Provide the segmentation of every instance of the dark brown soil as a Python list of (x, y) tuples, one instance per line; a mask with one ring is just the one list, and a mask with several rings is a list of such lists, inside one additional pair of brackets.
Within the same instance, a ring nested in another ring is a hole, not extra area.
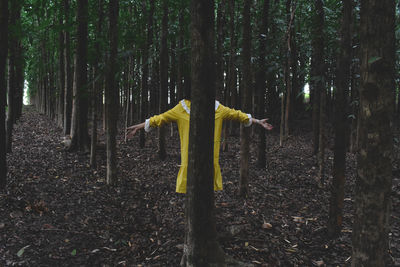
[[(180, 159), (179, 141), (175, 127), (174, 135), (168, 138), (168, 159), (161, 162), (157, 156), (157, 140), (155, 132), (148, 134), (145, 149), (138, 148), (138, 135), (126, 144), (120, 136), (118, 157), (119, 183), (113, 187), (105, 185), (105, 150), (99, 151), (97, 170), (89, 167), (88, 155), (65, 152), (62, 142), (62, 132), (53, 121), (28, 107), (14, 131), (13, 153), (8, 155), (9, 169), (7, 191), (0, 194), (0, 266), (178, 266), (183, 250), (184, 224), (184, 195), (175, 193), (175, 182)], [(267, 133), (267, 150), (268, 168), (259, 170), (255, 165), (256, 142), (252, 143), (250, 194), (244, 201), (236, 196), (239, 174), (239, 137), (229, 137), (229, 151), (221, 153), (220, 159), (224, 181), (224, 191), (216, 193), (217, 227), (220, 243), (227, 254), (240, 261), (262, 266), (349, 266), (351, 262), (351, 240), (353, 193), (355, 174), (355, 156), (347, 154), (347, 174), (344, 223), (341, 237), (330, 241), (326, 235), (326, 226), (333, 154), (328, 148), (324, 188), (319, 188), (315, 179), (317, 175), (316, 158), (311, 155), (311, 127), (306, 122), (299, 125), (289, 140), (280, 148), (277, 132)], [(390, 254), (396, 266), (400, 266), (400, 209), (400, 170), (396, 160), (394, 164), (392, 230), (390, 234)]]

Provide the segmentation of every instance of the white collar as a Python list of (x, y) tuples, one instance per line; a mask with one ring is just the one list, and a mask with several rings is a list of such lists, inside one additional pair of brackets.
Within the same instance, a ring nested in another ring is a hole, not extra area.
[[(190, 115), (190, 110), (186, 104), (184, 100), (184, 99), (180, 101), (181, 104), (184, 110)], [(215, 111), (216, 111), (220, 104), (219, 101), (216, 100), (215, 103)]]

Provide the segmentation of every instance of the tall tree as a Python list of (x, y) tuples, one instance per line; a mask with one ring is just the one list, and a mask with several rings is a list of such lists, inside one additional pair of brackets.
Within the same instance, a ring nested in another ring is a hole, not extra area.
[[(159, 112), (161, 113), (166, 111), (168, 99), (168, 45), (167, 41), (168, 33), (168, 0), (163, 0), (162, 3), (163, 14), (162, 21), (161, 45), (160, 52), (160, 91)], [(160, 159), (163, 160), (167, 157), (165, 145), (165, 131), (166, 131), (165, 127), (159, 127), (159, 135), (158, 154)]]
[[(64, 64), (65, 59), (64, 52), (65, 52), (64, 45), (65, 47), (64, 35), (64, 31), (59, 30), (59, 54), (58, 81), (58, 87), (57, 110), (57, 124), (61, 127), (65, 126), (64, 125), (64, 107), (65, 81), (65, 62)], [(59, 24), (62, 28), (64, 26), (63, 9), (60, 9), (59, 18)]]
[(317, 154), (319, 150), (319, 136), (320, 124), (319, 126), (320, 118), (320, 94), (324, 87), (324, 62), (323, 58), (324, 44), (323, 35), (324, 19), (323, 4), (322, 0), (314, 0), (313, 9), (314, 7), (315, 13), (313, 19), (313, 29), (311, 45), (312, 47), (311, 74), (311, 91), (312, 111), (313, 133), (313, 154)]
[(96, 167), (97, 143), (97, 122), (98, 118), (97, 114), (98, 110), (98, 105), (100, 101), (100, 96), (102, 92), (101, 87), (103, 79), (100, 78), (100, 73), (101, 73), (100, 69), (99, 58), (101, 54), (100, 46), (101, 38), (101, 34), (103, 26), (104, 12), (103, 10), (104, 2), (103, 0), (98, 0), (98, 18), (96, 28), (97, 36), (96, 34), (95, 47), (96, 54), (97, 56), (93, 64), (94, 79), (93, 83), (91, 101), (91, 109), (92, 107), (91, 114), (91, 131), (92, 135), (91, 136), (90, 165), (94, 168)]
[(335, 140), (334, 151), (333, 174), (330, 203), (328, 226), (329, 236), (337, 236), (340, 232), (342, 226), (343, 216), (344, 195), (346, 156), (346, 139), (347, 117), (347, 112), (350, 76), (351, 54), (351, 30), (350, 28), (352, 16), (352, 1), (348, 0), (343, 0), (342, 16), (341, 20), (340, 47), (340, 53), (338, 58), (337, 75), (337, 86), (335, 104)]
[[(243, 42), (242, 46), (243, 82), (243, 89), (242, 111), (250, 113), (251, 109), (252, 89), (251, 64), (251, 27), (250, 18), (251, 0), (244, 0), (243, 15)], [(240, 137), (241, 142), (240, 149), (240, 174), (239, 193), (241, 197), (246, 197), (248, 193), (249, 167), (249, 161), (250, 153), (249, 149), (250, 135), (250, 129), (241, 125), (240, 132), (241, 132)]]
[[(265, 73), (266, 65), (265, 59), (266, 53), (266, 48), (268, 27), (268, 23), (270, 0), (262, 0), (263, 4), (262, 13), (262, 17), (261, 22), (259, 28), (259, 50), (258, 67), (256, 77), (256, 116), (260, 118), (265, 118), (265, 109), (266, 81), (266, 71)], [(261, 168), (266, 168), (266, 155), (265, 148), (266, 150), (265, 130), (261, 127), (257, 127), (257, 133), (259, 141), (257, 155), (258, 153), (257, 166)]]
[(6, 159), (6, 141), (5, 116), (6, 94), (6, 83), (5, 76), (6, 62), (8, 51), (8, 0), (0, 0), (0, 190), (4, 189), (6, 185), (7, 164)]
[[(65, 76), (64, 83), (65, 81), (64, 91), (65, 89), (64, 96), (64, 122), (63, 131), (64, 135), (69, 135), (71, 127), (72, 105), (72, 82), (71, 59), (70, 35), (70, 34), (68, 29), (64, 31), (64, 40), (65, 44), (64, 47), (64, 51), (65, 61), (64, 59), (65, 68), (64, 72)], [(63, 6), (65, 14), (65, 24), (69, 29), (70, 23), (70, 0), (63, 0)]]
[(214, 0), (193, 0), (191, 6), (191, 74), (192, 98), (189, 143), (189, 159), (187, 187), (188, 191), (186, 215), (185, 248), (184, 266), (190, 267), (211, 266), (211, 265), (220, 266), (224, 263), (224, 254), (216, 239), (217, 234), (216, 229), (213, 183), (214, 117), (215, 82), (214, 63)]
[(74, 107), (75, 111), (73, 115), (73, 126), (71, 130), (72, 134), (71, 144), (69, 149), (71, 150), (89, 151), (88, 119), (88, 92), (87, 73), (87, 69), (88, 29), (88, 0), (78, 0), (77, 11), (77, 47), (75, 67), (75, 79), (76, 93), (74, 101)]
[(106, 109), (107, 129), (106, 133), (107, 143), (107, 179), (106, 177), (107, 184), (115, 184), (117, 177), (117, 170), (116, 141), (119, 99), (119, 92), (115, 76), (117, 72), (117, 65), (118, 33), (118, 24), (119, 0), (110, 0), (109, 5), (109, 28), (110, 50), (108, 67), (107, 82), (105, 97), (107, 107)]
[[(9, 46), (8, 77), (8, 92), (7, 96), (8, 100), (7, 127), (6, 148), (7, 152), (12, 152), (12, 138), (13, 126), (16, 120), (18, 92), (22, 89), (18, 88), (20, 83), (18, 80), (17, 69), (17, 65), (22, 63), (22, 59), (20, 55), (18, 55), (19, 51), (18, 47), (20, 42), (19, 39), (21, 38), (19, 30), (21, 9), (22, 8), (22, 4), (20, 0), (10, 1), (10, 10), (9, 25), (13, 25), (9, 27)], [(16, 62), (19, 60), (21, 62)]]
[[(142, 6), (143, 4), (143, 13), (148, 15), (146, 16), (147, 20), (147, 38), (145, 44), (143, 48), (142, 57), (142, 70), (141, 93), (141, 121), (144, 121), (146, 118), (148, 110), (148, 87), (149, 65), (149, 52), (152, 45), (153, 39), (153, 26), (154, 4), (154, 0), (150, 0), (150, 11), (146, 13), (147, 7), (146, 5), (147, 1), (143, 1)], [(145, 145), (145, 136), (143, 131), (140, 131), (140, 146), (142, 149)]]
[(388, 235), (390, 230), (389, 220), (390, 216), (391, 202), (393, 145), (392, 124), (395, 85), (394, 81), (395, 59), (395, 1), (362, 0), (361, 5), (360, 37), (361, 47), (360, 126), (360, 134), (359, 153), (357, 159), (357, 178), (355, 192), (355, 213), (352, 239), (353, 237), (352, 266), (387, 266), (388, 253), (389, 249)]

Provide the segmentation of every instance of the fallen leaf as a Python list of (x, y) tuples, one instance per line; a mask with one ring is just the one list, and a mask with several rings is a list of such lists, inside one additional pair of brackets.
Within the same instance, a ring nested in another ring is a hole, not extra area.
[(272, 225), (270, 223), (264, 222), (262, 226), (263, 229), (271, 229), (272, 227)]

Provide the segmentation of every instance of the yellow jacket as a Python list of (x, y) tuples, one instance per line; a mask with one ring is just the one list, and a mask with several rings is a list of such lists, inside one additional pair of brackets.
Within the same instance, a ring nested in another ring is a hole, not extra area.
[[(159, 115), (156, 115), (145, 121), (145, 131), (150, 131), (151, 127), (159, 127), (166, 123), (177, 122), (180, 139), (181, 149), (181, 163), (176, 185), (176, 192), (181, 193), (186, 193), (188, 158), (189, 132), (190, 108), (190, 100), (181, 100), (175, 107)], [(214, 143), (214, 190), (222, 190), (222, 177), (219, 163), (220, 139), (222, 128), (222, 124), (223, 120), (235, 120), (240, 122), (247, 126), (251, 126), (251, 115), (224, 106), (217, 101), (215, 103), (215, 120)]]

